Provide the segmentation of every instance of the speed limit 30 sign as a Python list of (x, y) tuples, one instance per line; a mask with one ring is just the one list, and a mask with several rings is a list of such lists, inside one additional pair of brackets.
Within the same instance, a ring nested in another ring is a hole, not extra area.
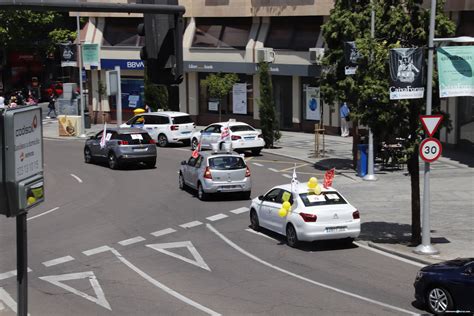
[(421, 157), (424, 161), (429, 163), (433, 162), (438, 159), (441, 155), (442, 151), (442, 146), (439, 140), (435, 138), (426, 138), (421, 143), (419, 148), (419, 152)]

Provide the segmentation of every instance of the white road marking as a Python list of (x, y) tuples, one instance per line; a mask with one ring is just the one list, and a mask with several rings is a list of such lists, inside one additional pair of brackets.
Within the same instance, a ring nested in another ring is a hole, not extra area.
[[(98, 281), (93, 271), (88, 271), (84, 272), (59, 275), (44, 276), (39, 278), (52, 284), (62, 288), (72, 293), (84, 298), (105, 308), (109, 310), (112, 310)], [(96, 297), (91, 296), (68, 285), (62, 283), (62, 281), (78, 280), (81, 279), (88, 279), (95, 293)]]
[(292, 176), (288, 174), (283, 174), (281, 175), (287, 178), (292, 179)]
[(153, 232), (150, 234), (152, 235), (156, 237), (157, 237), (173, 233), (174, 232), (176, 232), (176, 230), (172, 228), (167, 228), (165, 229)]
[(76, 179), (79, 183), (83, 183), (83, 180), (78, 177), (78, 176), (74, 174), (70, 174), (72, 177)]
[(279, 170), (273, 168), (269, 168), (267, 169), (273, 172), (279, 172)]
[(177, 292), (156, 280), (134, 265), (126, 259), (116, 250), (107, 246), (104, 246), (99, 248), (103, 251), (109, 251), (113, 253), (119, 260), (146, 280), (157, 287), (176, 298), (210, 315), (220, 315), (220, 314), (192, 300)]
[(253, 162), (252, 164), (260, 167), (264, 167), (263, 166), (262, 164)]
[(255, 231), (252, 229), (248, 228), (246, 229), (245, 230), (245, 231), (261, 236), (269, 239), (275, 241), (279, 241), (276, 239), (271, 237), (264, 234), (260, 232)]
[(13, 298), (3, 289), (5, 288), (0, 287), (0, 311), (5, 310), (5, 307), (3, 303), (2, 305), (2, 302), (6, 304), (6, 306), (10, 308), (14, 313), (17, 313), (17, 304)]
[(52, 209), (43, 213), (27, 218), (27, 221), (30, 221), (31, 220), (42, 216), (55, 211), (59, 209), (59, 207), (56, 207)]
[(65, 256), (60, 258), (59, 258), (43, 262), (42, 264), (47, 267), (48, 267), (64, 263), (71, 261), (72, 261), (75, 259), (71, 256)]
[(230, 211), (231, 213), (238, 214), (244, 213), (249, 211), (249, 208), (245, 207), (243, 207), (233, 210)]
[(359, 299), (363, 301), (367, 302), (387, 308), (400, 312), (412, 315), (419, 315), (411, 311), (407, 310), (388, 304), (381, 302), (350, 292), (341, 289), (322, 283), (312, 280), (274, 265), (263, 260), (257, 257), (243, 249), (241, 247), (234, 243), (218, 231), (210, 224), (206, 224), (207, 228), (219, 237), (230, 246), (239, 252), (248, 257), (266, 266), (283, 273), (301, 280), (348, 296)]
[(172, 149), (182, 151), (191, 152), (189, 148), (188, 149), (182, 148), (174, 148)]
[[(17, 270), (13, 270), (3, 273), (0, 274), (0, 280), (8, 279), (9, 278), (13, 277), (17, 275)], [(32, 270), (33, 269), (27, 268), (27, 272), (31, 272)]]
[(111, 248), (107, 246), (102, 246), (88, 250), (82, 252), (84, 255), (89, 256), (104, 252), (109, 251)]
[[(184, 241), (180, 242), (163, 243), (155, 244), (150, 244), (146, 246), (173, 257), (184, 261), (202, 268), (206, 270), (211, 271), (211, 270), (197, 250), (191, 242), (192, 241)], [(182, 248), (186, 247), (191, 253), (195, 260), (190, 259), (175, 253), (169, 251), (164, 249), (177, 248)]]
[(178, 225), (183, 228), (190, 228), (198, 226), (202, 224), (202, 222), (198, 221), (191, 221), (193, 222), (189, 222), (181, 225)]
[(123, 240), (117, 243), (123, 246), (125, 246), (133, 244), (146, 240), (146, 239), (140, 236), (139, 236), (132, 238), (124, 240)]
[(228, 217), (227, 215), (220, 213), (221, 214), (217, 214), (206, 218), (208, 220), (213, 222), (214, 221), (220, 220)]
[(365, 245), (358, 242), (352, 242), (359, 247), (369, 250), (394, 259), (420, 267), (424, 267), (427, 265), (417, 262), (407, 259), (388, 253)]

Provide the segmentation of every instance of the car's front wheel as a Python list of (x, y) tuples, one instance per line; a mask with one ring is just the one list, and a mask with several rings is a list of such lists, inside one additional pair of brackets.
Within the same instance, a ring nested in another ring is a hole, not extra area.
[(258, 231), (259, 231), (260, 228), (259, 221), (257, 213), (253, 208), (250, 213), (250, 225), (253, 230)]
[(200, 182), (199, 184), (198, 182), (197, 195), (199, 199), (199, 200), (204, 201), (208, 199), (208, 193), (204, 192), (203, 188)]
[(430, 289), (427, 293), (427, 297), (426, 301), (428, 306), (427, 306), (430, 312), (436, 315), (444, 314), (447, 311), (453, 310), (453, 301), (448, 291), (441, 287), (435, 286)]
[(184, 178), (181, 172), (180, 171), (178, 179), (179, 187), (182, 191), (183, 190), (185, 189), (185, 185)]
[(168, 140), (166, 135), (164, 134), (160, 134), (158, 137), (158, 145), (161, 147), (166, 147), (168, 144)]
[(84, 157), (85, 163), (92, 163), (93, 161), (93, 159), (91, 151), (89, 147), (86, 147), (84, 150)]
[(115, 154), (112, 151), (108, 156), (108, 164), (110, 169), (117, 169), (119, 167), (119, 163), (117, 158)]
[(297, 247), (299, 242), (298, 239), (296, 231), (293, 225), (292, 224), (288, 224), (286, 230), (287, 243), (289, 246), (294, 248)]

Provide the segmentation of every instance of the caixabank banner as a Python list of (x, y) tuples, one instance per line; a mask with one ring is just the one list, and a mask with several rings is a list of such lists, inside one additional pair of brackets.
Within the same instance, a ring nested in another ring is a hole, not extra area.
[(389, 64), (390, 68), (390, 100), (409, 99), (416, 99), (424, 97), (423, 72), (423, 52), (421, 48), (398, 48), (396, 49), (391, 49), (390, 52)]
[(437, 49), (438, 74), (439, 76), (439, 91), (440, 97), (474, 96), (474, 46), (452, 46), (450, 47), (441, 47)]

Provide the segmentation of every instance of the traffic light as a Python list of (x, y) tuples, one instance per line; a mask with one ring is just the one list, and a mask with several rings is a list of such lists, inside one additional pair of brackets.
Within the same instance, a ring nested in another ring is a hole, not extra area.
[[(151, 83), (165, 85), (178, 84), (182, 82), (183, 78), (183, 48), (182, 44), (183, 36), (183, 18), (181, 14), (144, 14), (144, 23), (139, 25), (137, 31), (139, 35), (145, 37), (145, 46), (141, 48), (140, 58), (145, 61), (147, 78)], [(145, 4), (178, 5), (178, 0), (142, 0), (141, 3)]]

